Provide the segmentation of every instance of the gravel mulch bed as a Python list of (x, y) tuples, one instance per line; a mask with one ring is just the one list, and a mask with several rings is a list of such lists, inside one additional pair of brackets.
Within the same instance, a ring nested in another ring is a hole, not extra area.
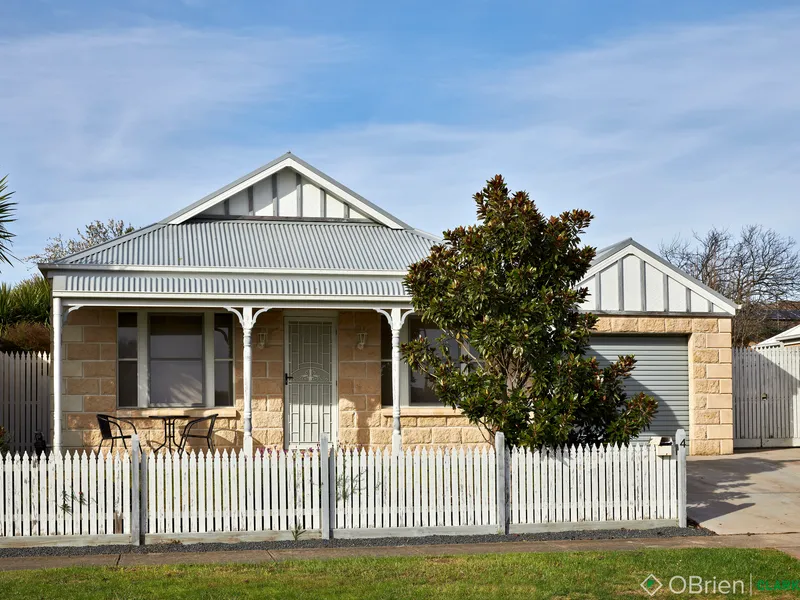
[(303, 548), (339, 548), (393, 546), (413, 546), (447, 544), (463, 544), (532, 541), (601, 540), (670, 537), (707, 536), (715, 534), (709, 530), (694, 525), (686, 528), (666, 527), (651, 529), (621, 529), (535, 533), (506, 535), (492, 535), (405, 537), (362, 539), (348, 539), (248, 542), (238, 543), (160, 544), (143, 546), (113, 545), (74, 547), (0, 548), (0, 557), (73, 556), (107, 554), (145, 554), (175, 552), (203, 552), (298, 549)]

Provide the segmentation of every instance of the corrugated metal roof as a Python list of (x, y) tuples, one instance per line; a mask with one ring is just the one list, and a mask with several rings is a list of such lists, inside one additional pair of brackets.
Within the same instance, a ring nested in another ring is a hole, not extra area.
[(437, 239), (413, 229), (392, 229), (382, 225), (328, 222), (243, 220), (197, 220), (175, 225), (158, 224), (61, 260), (58, 264), (252, 268), (279, 269), (319, 269), (400, 271), (429, 254), (429, 248)]
[(346, 279), (324, 278), (292, 278), (258, 277), (141, 275), (128, 272), (119, 272), (114, 274), (94, 273), (70, 274), (58, 278), (54, 283), (54, 292), (70, 293), (194, 295), (245, 296), (330, 296), (353, 297), (357, 296), (378, 297), (408, 297), (400, 279), (356, 278)]
[(635, 241), (631, 238), (628, 238), (624, 240), (597, 250), (595, 257), (592, 262), (592, 264), (597, 264), (626, 246)]

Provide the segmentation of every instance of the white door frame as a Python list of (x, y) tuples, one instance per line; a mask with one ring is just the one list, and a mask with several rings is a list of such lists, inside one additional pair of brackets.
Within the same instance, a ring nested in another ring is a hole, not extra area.
[[(288, 322), (313, 323), (330, 323), (332, 327), (331, 350), (332, 369), (331, 376), (331, 392), (332, 396), (331, 417), (331, 443), (336, 445), (338, 438), (339, 414), (338, 373), (338, 314), (332, 314), (324, 316), (307, 316), (303, 314), (284, 314), (284, 374), (288, 373), (290, 343)], [(288, 383), (283, 385), (284, 407), (284, 449), (305, 447), (298, 444), (289, 444), (289, 422), (288, 395), (287, 391)]]

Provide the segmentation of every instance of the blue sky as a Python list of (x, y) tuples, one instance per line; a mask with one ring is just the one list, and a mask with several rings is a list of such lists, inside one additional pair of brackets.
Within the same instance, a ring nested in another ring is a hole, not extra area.
[[(504, 173), (512, 189), (526, 189), (549, 215), (579, 206), (597, 215), (586, 239), (599, 247), (630, 236), (653, 248), (679, 234), (758, 222), (800, 239), (800, 6), (795, 2), (694, 1), (426, 2), (242, 2), (143, 0), (120, 2), (5, 0), (0, 6), (0, 125), (5, 143), (0, 146), (0, 174), (8, 173), (19, 207), (15, 253), (21, 257), (39, 251), (49, 236), (70, 233), (92, 219), (122, 218), (140, 227), (153, 223), (289, 149), (414, 226), (433, 232), (475, 220), (471, 196), (494, 173)], [(3, 280), (26, 277), (29, 266), (2, 269)]]

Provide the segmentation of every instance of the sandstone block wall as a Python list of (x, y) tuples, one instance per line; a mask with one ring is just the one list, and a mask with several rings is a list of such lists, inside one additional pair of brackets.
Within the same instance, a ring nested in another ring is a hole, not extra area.
[(732, 347), (730, 318), (624, 317), (601, 317), (596, 327), (597, 333), (684, 334), (688, 335), (689, 351), (689, 363), (690, 453), (696, 455), (729, 454), (733, 453)]
[[(391, 420), (386, 421), (381, 414), (381, 374), (380, 319), (385, 317), (374, 311), (341, 311), (338, 317), (338, 349), (339, 371), (338, 375), (339, 419), (339, 443), (346, 445), (383, 446), (391, 444)], [(361, 331), (367, 334), (366, 345), (361, 349), (357, 348), (357, 336)]]
[[(235, 407), (216, 407), (212, 409), (151, 409), (117, 408), (116, 371), (117, 310), (112, 309), (82, 308), (70, 313), (63, 331), (62, 391), (62, 442), (65, 449), (96, 448), (100, 441), (97, 413), (133, 419), (144, 447), (154, 447), (164, 441), (164, 422), (153, 418), (134, 418), (163, 412), (176, 413), (183, 412), (192, 417), (215, 413), (219, 415), (215, 425), (214, 444), (220, 448), (241, 447), (243, 436), (242, 331), (235, 317), (234, 366)], [(283, 320), (280, 310), (260, 315), (253, 332), (266, 331), (269, 337), (264, 348), (258, 348), (256, 334), (253, 345), (253, 437), (256, 446), (281, 446), (283, 442)], [(190, 447), (205, 447), (203, 441), (191, 440)]]
[[(684, 334), (689, 338), (690, 382), (690, 453), (695, 454), (730, 454), (733, 449), (731, 322), (729, 318), (623, 317), (602, 317), (597, 324), (597, 333)], [(99, 440), (96, 417), (98, 412), (127, 417), (146, 414), (137, 409), (116, 409), (116, 309), (82, 308), (71, 313), (63, 330), (63, 430), (62, 437), (65, 448), (96, 447)], [(341, 311), (338, 316), (338, 374), (339, 442), (346, 445), (386, 446), (391, 443), (392, 411), (381, 404), (380, 315), (373, 311)], [(275, 310), (261, 315), (253, 331), (253, 434), (255, 447), (282, 447), (284, 443), (284, 312)], [(403, 407), (401, 422), (406, 446), (456, 444), (480, 445), (489, 443), (490, 436), (448, 407)], [(242, 330), (235, 318), (234, 377), (235, 407), (195, 411), (191, 414), (219, 413), (215, 441), (219, 447), (241, 447), (243, 433)], [(163, 441), (163, 423), (153, 419), (140, 419), (135, 422), (146, 446)], [(357, 334), (367, 332), (367, 342), (363, 349), (357, 349)], [(267, 333), (266, 346), (258, 348), (258, 333)]]

